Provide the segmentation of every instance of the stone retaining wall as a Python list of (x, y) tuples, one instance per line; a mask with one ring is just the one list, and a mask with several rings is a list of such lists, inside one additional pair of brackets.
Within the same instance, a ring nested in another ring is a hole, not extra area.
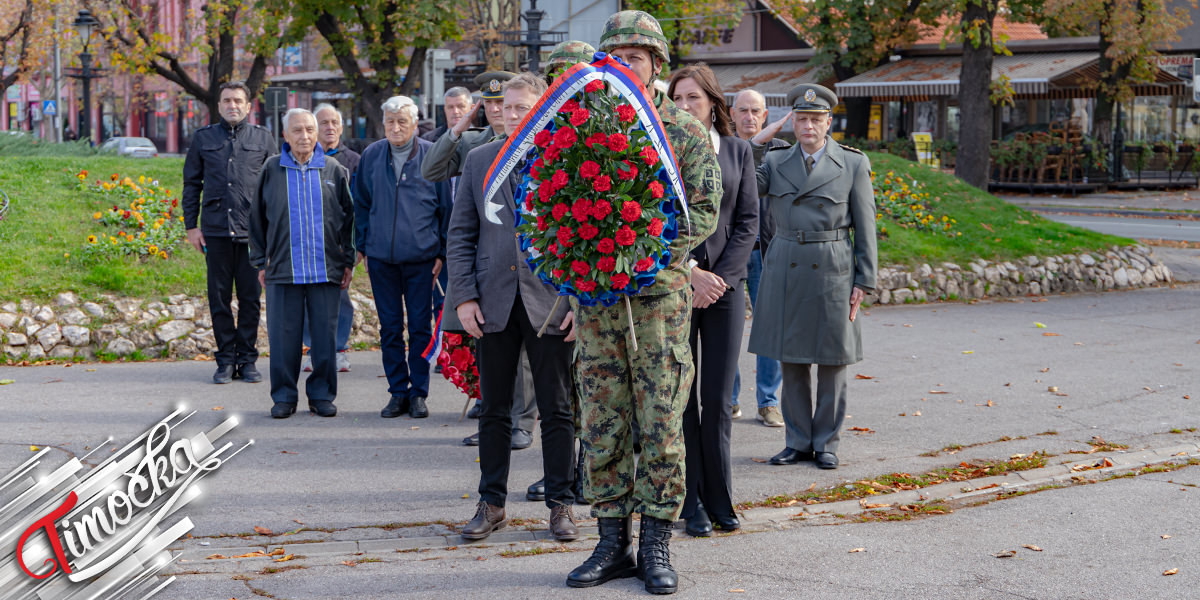
[[(44, 306), (28, 300), (0, 304), (0, 360), (95, 359), (100, 353), (121, 358), (139, 352), (146, 358), (210, 356), (216, 350), (206, 298), (175, 295), (162, 302), (103, 295), (95, 301), (82, 302), (74, 292), (63, 292)], [(1112, 248), (1102, 255), (1098, 253), (1044, 257), (1029, 256), (1019, 261), (998, 263), (976, 260), (964, 267), (945, 262), (934, 268), (925, 263), (913, 272), (895, 267), (880, 268), (877, 292), (867, 295), (868, 304), (898, 304), (936, 300), (961, 300), (1145, 287), (1173, 281), (1170, 271), (1145, 245)], [(372, 298), (352, 289), (351, 298), (355, 311), (350, 343), (379, 344), (378, 321)], [(267, 348), (265, 309), (260, 320), (258, 343), (261, 351)]]

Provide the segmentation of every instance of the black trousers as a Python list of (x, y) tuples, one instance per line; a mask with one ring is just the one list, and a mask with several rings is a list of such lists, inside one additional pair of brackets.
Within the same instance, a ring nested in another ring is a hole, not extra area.
[[(207, 287), (213, 334), (217, 347), (215, 358), (218, 365), (237, 365), (257, 362), (258, 354), (256, 345), (261, 309), (260, 297), (262, 290), (258, 281), (258, 272), (250, 266), (248, 258), (248, 243), (225, 237), (206, 237)], [(239, 306), (236, 323), (231, 305), (235, 286)]]
[(734, 517), (731, 487), (731, 465), (732, 393), (745, 321), (745, 296), (739, 283), (708, 307), (692, 311), (690, 342), (697, 369), (690, 397), (683, 415), (682, 426), (686, 450), (685, 461), (686, 494), (681, 514), (684, 518), (693, 516), (700, 502), (711, 516)]
[(340, 285), (333, 283), (318, 284), (270, 284), (266, 286), (270, 374), (270, 394), (273, 402), (294, 404), (298, 402), (297, 382), (300, 371), (304, 317), (308, 315), (311, 346), (310, 353), (313, 371), (306, 381), (306, 394), (309, 401), (322, 400), (334, 401), (337, 395), (336, 332), (340, 300)]
[(505, 506), (511, 452), (513, 391), (521, 347), (526, 350), (531, 368), (536, 399), (541, 419), (542, 454), (547, 507), (572, 503), (574, 431), (571, 406), (570, 369), (573, 342), (564, 342), (564, 336), (548, 335), (537, 338), (538, 325), (530, 323), (519, 294), (515, 300), (504, 331), (486, 334), (477, 342), (482, 402), (479, 423), (479, 450), (481, 474), (479, 487), (480, 499), (495, 506)]

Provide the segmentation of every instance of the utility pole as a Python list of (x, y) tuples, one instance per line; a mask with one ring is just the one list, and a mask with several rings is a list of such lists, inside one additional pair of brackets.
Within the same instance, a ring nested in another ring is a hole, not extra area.
[(530, 9), (524, 12), (523, 16), (529, 28), (524, 31), (509, 31), (503, 32), (505, 39), (500, 43), (513, 46), (526, 48), (528, 57), (528, 71), (535, 73), (540, 72), (540, 52), (542, 47), (555, 45), (566, 40), (567, 32), (555, 31), (541, 31), (541, 22), (547, 15), (546, 11), (537, 9), (537, 0), (530, 0)]
[(62, 79), (60, 49), (58, 40), (61, 35), (61, 25), (59, 17), (59, 4), (56, 4), (54, 19), (55, 19), (55, 33), (53, 40), (54, 63), (53, 68), (53, 95), (56, 110), (52, 117), (53, 140), (60, 144), (63, 140), (62, 115), (65, 109), (62, 101), (61, 84)]

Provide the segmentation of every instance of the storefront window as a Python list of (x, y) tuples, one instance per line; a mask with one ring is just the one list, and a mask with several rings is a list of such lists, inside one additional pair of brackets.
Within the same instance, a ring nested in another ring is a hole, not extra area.
[(1125, 114), (1123, 120), (1126, 141), (1136, 141), (1157, 142), (1169, 139), (1172, 127), (1171, 114), (1171, 96), (1136, 97), (1132, 105), (1124, 105)]

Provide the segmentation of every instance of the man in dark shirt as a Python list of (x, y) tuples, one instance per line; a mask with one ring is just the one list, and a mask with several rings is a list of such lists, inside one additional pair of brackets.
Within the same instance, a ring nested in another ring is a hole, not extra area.
[[(257, 271), (251, 268), (248, 257), (248, 214), (251, 198), (265, 159), (278, 152), (273, 136), (266, 128), (246, 122), (251, 105), (249, 88), (241, 81), (222, 84), (219, 99), (221, 121), (197, 130), (185, 159), (183, 171), (184, 189), (182, 198), (185, 226), (189, 243), (206, 255), (208, 296), (214, 337), (217, 345), (216, 359), (218, 366), (213, 383), (224, 384), (238, 377), (249, 383), (259, 383), (263, 378), (254, 365), (258, 355), (256, 344), (261, 309), (260, 300), (261, 291)], [(235, 285), (239, 305), (236, 323), (231, 304)]]

